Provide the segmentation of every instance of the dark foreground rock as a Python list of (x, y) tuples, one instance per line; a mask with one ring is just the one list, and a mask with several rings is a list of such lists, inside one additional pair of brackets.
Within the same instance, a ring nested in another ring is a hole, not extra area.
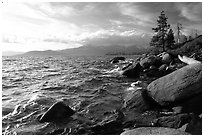
[(123, 130), (122, 122), (124, 117), (123, 113), (119, 110), (115, 110), (117, 111), (114, 111), (114, 114), (107, 117), (102, 121), (96, 125), (93, 126), (88, 129), (92, 131), (92, 134), (99, 135), (115, 135), (120, 134)]
[(193, 96), (187, 99), (182, 101), (182, 102), (177, 104), (176, 107), (171, 108), (175, 111), (173, 112), (180, 113), (193, 113), (199, 115), (202, 113), (202, 93), (199, 94), (195, 96)]
[(191, 121), (188, 123), (184, 125), (179, 129), (189, 133), (193, 135), (202, 135), (202, 119), (197, 116), (193, 116), (195, 117), (192, 117)]
[(75, 113), (74, 110), (73, 110), (68, 106), (67, 106), (62, 102), (58, 102), (54, 104), (41, 116), (41, 119), (40, 117), (39, 122), (43, 123), (44, 122), (58, 122), (64, 119), (68, 118), (74, 114)]
[(122, 75), (132, 78), (138, 78), (142, 69), (142, 68), (139, 63), (136, 63), (131, 65), (122, 72)]
[(151, 122), (154, 123), (155, 126), (162, 127), (176, 128), (175, 129), (182, 127), (184, 124), (189, 123), (191, 123), (189, 122), (193, 119), (194, 115), (193, 114), (189, 114), (185, 113), (184, 114), (180, 114), (167, 116), (161, 117), (156, 119)]
[(135, 89), (137, 90), (129, 91), (129, 92), (124, 98), (124, 103), (123, 108), (130, 110), (134, 110), (136, 112), (143, 112), (152, 108), (152, 107), (157, 108), (155, 107), (159, 107), (159, 105), (157, 105), (155, 101), (148, 97), (146, 92), (148, 92), (144, 89)]
[(171, 128), (157, 127), (140, 127), (142, 128), (131, 129), (133, 130), (128, 130), (122, 133), (121, 135), (189, 135), (189, 133), (179, 130)]
[(149, 84), (147, 88), (148, 92), (149, 97), (150, 96), (157, 102), (161, 105), (169, 105), (169, 104), (177, 102), (190, 97), (194, 95), (198, 94), (202, 92), (202, 64), (200, 63), (195, 63), (186, 66), (167, 75), (158, 79), (157, 79)]

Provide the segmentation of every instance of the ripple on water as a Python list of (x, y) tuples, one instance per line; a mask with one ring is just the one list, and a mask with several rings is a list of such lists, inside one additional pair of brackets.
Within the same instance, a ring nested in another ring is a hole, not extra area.
[[(125, 87), (123, 83), (125, 79), (117, 74), (120, 69), (120, 64), (115, 66), (107, 61), (108, 57), (100, 57), (96, 58), (90, 57), (75, 57), (53, 58), (42, 57), (34, 58), (36, 57), (29, 58), (23, 57), (15, 60), (3, 61), (3, 78), (2, 87), (3, 89), (2, 108), (3, 115), (6, 116), (2, 121), (3, 125), (3, 134), (47, 134), (54, 130), (54, 131), (72, 126), (84, 127), (85, 119), (89, 118), (93, 118), (93, 123), (90, 122), (90, 126), (104, 120), (104, 113), (111, 112), (116, 109), (120, 108), (123, 92), (130, 82), (131, 81), (127, 81)], [(72, 124), (71, 122), (66, 125), (55, 125), (51, 123), (39, 123), (36, 119), (38, 115), (44, 112), (53, 104), (58, 101), (62, 101), (86, 118), (83, 117), (80, 122), (76, 119)], [(121, 65), (124, 65), (123, 61)]]

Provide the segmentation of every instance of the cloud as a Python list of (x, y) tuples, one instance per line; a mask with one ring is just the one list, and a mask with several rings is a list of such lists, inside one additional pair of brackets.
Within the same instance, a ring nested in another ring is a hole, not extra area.
[(137, 4), (139, 5), (131, 3), (118, 3), (118, 6), (120, 10), (121, 14), (132, 17), (133, 19), (137, 20), (138, 24), (142, 25), (144, 23), (152, 23), (153, 19), (152, 13), (149, 13), (147, 14), (141, 5)]
[[(180, 3), (160, 2), (162, 3), (154, 2), (139, 2), (128, 3), (90, 2), (83, 3), (79, 2), (49, 2), (51, 3), (44, 2), (26, 3), (10, 3), (3, 8), (3, 26), (2, 30), (3, 34), (2, 41), (8, 44), (21, 43), (29, 46), (35, 44), (35, 48), (41, 48), (42, 44), (47, 50), (49, 43), (51, 49), (56, 49), (53, 44), (55, 44), (62, 48), (67, 48), (94, 43), (92, 45), (109, 45), (113, 44), (118, 45), (131, 45), (138, 42), (143, 37), (145, 40), (145, 37), (152, 34), (153, 32), (151, 28), (157, 25), (156, 21), (162, 10), (164, 10), (168, 18), (168, 22), (175, 31), (177, 22), (183, 24), (183, 32), (188, 35), (194, 29), (199, 29), (198, 33), (202, 33), (201, 7), (201, 3)], [(40, 46), (36, 46), (38, 42)]]
[(199, 3), (179, 3), (177, 4), (177, 8), (179, 9), (181, 13), (180, 12), (180, 16), (184, 17), (189, 20), (192, 21), (202, 21), (202, 4), (201, 2)]

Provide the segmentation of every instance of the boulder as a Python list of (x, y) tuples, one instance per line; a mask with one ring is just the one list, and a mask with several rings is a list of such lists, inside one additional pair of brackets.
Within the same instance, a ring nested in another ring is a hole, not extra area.
[(138, 111), (139, 112), (141, 111), (142, 112), (148, 109), (149, 107), (146, 102), (144, 96), (143, 98), (144, 94), (144, 91), (145, 93), (144, 89), (135, 89), (137, 90), (129, 91), (129, 93), (125, 96), (124, 100), (124, 104), (123, 107), (127, 109), (133, 109)]
[(73, 110), (68, 106), (67, 106), (62, 102), (58, 102), (54, 104), (41, 116), (41, 119), (40, 117), (39, 122), (43, 123), (44, 122), (57, 122), (62, 120), (66, 118), (68, 118), (74, 114), (75, 113), (74, 110)]
[(180, 114), (167, 116), (161, 117), (158, 118), (153, 120), (152, 122), (155, 126), (162, 127), (176, 128), (175, 129), (182, 127), (185, 124), (190, 122), (192, 118), (192, 114), (191, 114), (183, 113), (185, 114)]
[(118, 63), (120, 59), (121, 60), (124, 61), (125, 59), (125, 57), (115, 57), (109, 61), (112, 63)]
[(167, 64), (171, 64), (169, 63), (173, 60), (172, 59), (170, 55), (171, 54), (165, 53), (162, 55), (162, 63)]
[(164, 64), (159, 67), (159, 71), (163, 71), (163, 72), (167, 70), (168, 65), (166, 64)]
[(134, 64), (130, 66), (124, 70), (123, 69), (122, 75), (132, 78), (136, 78), (139, 77), (140, 73), (142, 69), (142, 68), (139, 63), (135, 63), (137, 64)]
[(157, 79), (149, 84), (147, 88), (148, 92), (147, 92), (150, 97), (151, 97), (157, 102), (161, 105), (169, 105), (176, 102), (186, 99), (193, 96), (193, 95), (198, 94), (202, 92), (202, 64), (200, 63), (195, 63), (186, 66), (167, 75), (158, 79)]
[(151, 65), (155, 65), (153, 64), (155, 63), (157, 59), (156, 56), (149, 56), (145, 58), (140, 61), (140, 65), (145, 69), (145, 68), (149, 68)]
[(131, 129), (133, 130), (128, 130), (122, 133), (121, 135), (188, 135), (190, 134), (183, 131), (171, 128), (157, 127), (139, 127), (141, 128)]
[(139, 113), (140, 113), (152, 108), (153, 105), (154, 107), (155, 108), (160, 106), (157, 106), (156, 102), (147, 96), (146, 89), (139, 88), (135, 88), (135, 90), (126, 91), (129, 92), (125, 95), (124, 99), (124, 103), (123, 108), (127, 109), (128, 110), (133, 110)]

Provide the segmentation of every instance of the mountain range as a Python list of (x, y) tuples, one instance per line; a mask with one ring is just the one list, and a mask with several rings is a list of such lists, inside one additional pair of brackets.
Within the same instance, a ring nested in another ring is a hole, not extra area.
[(17, 52), (3, 52), (2, 55), (5, 56), (14, 56), (12, 55), (19, 56), (98, 56), (109, 55), (134, 54), (140, 54), (144, 53), (149, 50), (148, 49), (147, 47), (142, 48), (138, 48), (136, 45), (130, 46), (122, 46), (118, 45), (108, 46), (97, 46), (85, 45), (87, 46), (82, 46), (77, 48), (73, 48), (61, 50), (54, 50), (36, 51), (31, 51), (23, 53)]

